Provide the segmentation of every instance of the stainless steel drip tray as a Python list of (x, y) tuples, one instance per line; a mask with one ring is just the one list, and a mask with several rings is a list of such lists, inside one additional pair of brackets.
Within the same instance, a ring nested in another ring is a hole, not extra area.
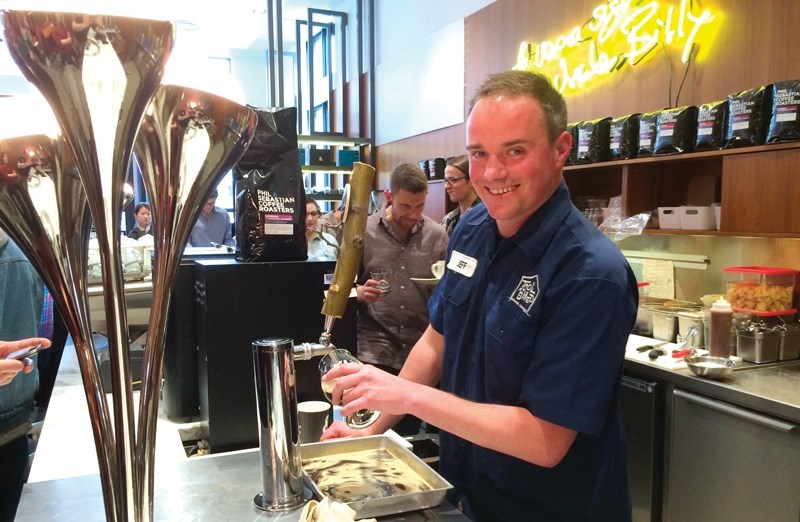
[(370, 518), (428, 508), (439, 505), (443, 501), (446, 491), (453, 486), (408, 449), (389, 436), (380, 435), (301, 445), (302, 464), (316, 497), (327, 496), (336, 501), (344, 503), (356, 511), (356, 518)]

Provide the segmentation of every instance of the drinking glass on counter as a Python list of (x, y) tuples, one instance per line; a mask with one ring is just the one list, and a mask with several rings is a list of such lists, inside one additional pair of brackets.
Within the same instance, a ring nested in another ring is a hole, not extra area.
[[(347, 350), (343, 349), (335, 349), (322, 357), (319, 363), (320, 374), (324, 377), (332, 368), (340, 364), (346, 363), (363, 364)], [(375, 410), (361, 409), (349, 415), (344, 419), (347, 426), (353, 429), (363, 429), (374, 423), (380, 417), (380, 412)], [(333, 403), (332, 398), (332, 392), (337, 379), (329, 381), (321, 381), (321, 386), (324, 393), (329, 402)]]

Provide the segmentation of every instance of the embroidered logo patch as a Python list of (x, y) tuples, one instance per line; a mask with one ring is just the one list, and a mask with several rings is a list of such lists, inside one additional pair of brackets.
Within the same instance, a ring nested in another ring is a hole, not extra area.
[(534, 275), (532, 276), (523, 276), (510, 297), (509, 300), (516, 304), (526, 315), (530, 315), (530, 310), (535, 301), (538, 296), (539, 290), (538, 279), (538, 275)]

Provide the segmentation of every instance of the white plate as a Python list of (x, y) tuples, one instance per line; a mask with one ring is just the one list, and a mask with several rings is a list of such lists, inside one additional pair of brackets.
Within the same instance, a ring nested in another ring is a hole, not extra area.
[(439, 283), (439, 279), (435, 278), (415, 278), (411, 277), (410, 280), (418, 284), (425, 286), (435, 286)]

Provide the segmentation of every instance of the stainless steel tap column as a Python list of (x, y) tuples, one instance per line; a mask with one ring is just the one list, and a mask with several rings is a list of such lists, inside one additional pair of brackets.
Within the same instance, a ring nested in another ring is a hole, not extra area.
[(262, 492), (255, 496), (254, 503), (257, 508), (267, 511), (287, 511), (297, 508), (305, 503), (299, 448), (299, 425), (297, 411), (296, 381), (293, 340), (288, 338), (267, 338), (252, 342), (259, 429), (260, 451), (262, 463)]

